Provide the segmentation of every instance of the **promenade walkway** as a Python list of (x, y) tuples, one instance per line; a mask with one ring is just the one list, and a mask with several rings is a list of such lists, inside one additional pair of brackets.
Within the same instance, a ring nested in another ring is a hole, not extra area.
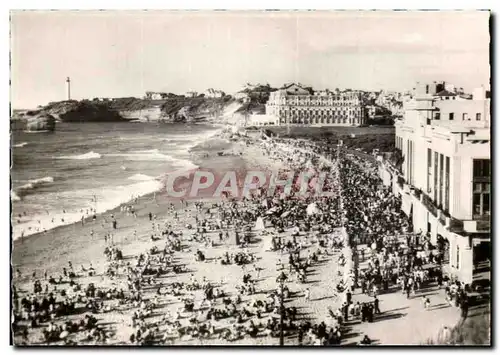
[[(378, 296), (380, 303), (381, 314), (376, 314), (373, 323), (366, 322), (362, 323), (360, 319), (352, 320), (347, 323), (351, 329), (343, 339), (342, 345), (353, 345), (358, 343), (366, 333), (373, 340), (374, 344), (383, 345), (422, 345), (430, 338), (436, 337), (444, 326), (453, 327), (460, 320), (460, 309), (449, 305), (445, 298), (444, 288), (439, 289), (435, 283), (429, 287), (419, 291), (408, 299), (399, 288), (393, 286), (387, 293), (383, 293)], [(353, 302), (364, 302), (373, 301), (373, 297), (361, 293), (361, 289), (356, 289), (353, 295)], [(428, 296), (431, 304), (430, 308), (425, 309), (422, 296)], [(360, 264), (362, 270), (368, 264), (364, 262)]]

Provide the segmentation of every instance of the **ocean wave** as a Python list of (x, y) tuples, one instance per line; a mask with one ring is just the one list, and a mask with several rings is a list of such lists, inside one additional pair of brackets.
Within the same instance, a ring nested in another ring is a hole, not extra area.
[(138, 174), (133, 175), (128, 178), (129, 180), (140, 181), (150, 181), (155, 179), (154, 177), (147, 175), (138, 173)]
[(18, 147), (23, 147), (29, 144), (27, 143), (29, 142), (20, 142), (22, 143), (14, 144), (13, 147), (20, 148)]
[(15, 191), (11, 190), (11, 201), (20, 201), (21, 199), (16, 193)]
[(58, 159), (62, 159), (81, 160), (96, 159), (101, 158), (101, 154), (91, 151), (89, 152), (84, 154), (71, 156), (63, 156), (56, 158)]
[(32, 190), (41, 185), (50, 183), (54, 182), (54, 178), (49, 176), (50, 177), (46, 177), (38, 179), (31, 180), (26, 184), (20, 186), (15, 190), (20, 191)]
[(192, 139), (194, 143), (190, 144), (189, 147), (185, 147), (188, 148), (185, 150), (190, 151), (194, 148), (202, 145), (206, 142), (221, 134), (225, 129), (226, 128), (219, 128), (221, 129), (214, 130), (201, 134), (194, 136), (197, 138), (193, 139)]
[(148, 154), (146, 153), (153, 154), (160, 154), (158, 150), (159, 149), (153, 149), (149, 150), (138, 150), (134, 153), (143, 154)]
[[(78, 208), (66, 209), (65, 212), (57, 212), (53, 211), (45, 214), (41, 213), (30, 217), (29, 221), (22, 223), (13, 223), (13, 239), (17, 239), (21, 237), (30, 235), (61, 226), (75, 223), (80, 221), (83, 213), (90, 208), (95, 208), (98, 214), (111, 210), (123, 204), (130, 202), (132, 199), (158, 191), (163, 187), (163, 182), (154, 179), (147, 181), (139, 181), (131, 184), (97, 189), (89, 189), (66, 191), (57, 193), (57, 198), (68, 201), (80, 201)], [(47, 200), (55, 198), (56, 193), (46, 195)], [(85, 219), (91, 215), (84, 215)], [(95, 203), (95, 195), (98, 199)]]
[(167, 161), (173, 159), (170, 156), (160, 153), (158, 151), (154, 152), (147, 152), (149, 153), (144, 152), (124, 153), (106, 154), (106, 156), (113, 157), (118, 157), (125, 158), (132, 161), (142, 161), (159, 160), (163, 160)]
[(51, 131), (48, 130), (40, 130), (34, 131), (26, 130), (22, 132), (27, 133), (46, 133)]
[[(158, 152), (158, 150), (154, 150), (146, 151), (137, 151), (133, 153), (124, 153), (110, 154), (106, 154), (106, 156), (124, 158), (130, 161), (161, 161), (170, 163), (174, 168), (189, 169), (193, 169), (198, 167), (189, 160), (175, 157)], [(127, 170), (127, 168), (123, 166), (121, 166), (121, 170)]]

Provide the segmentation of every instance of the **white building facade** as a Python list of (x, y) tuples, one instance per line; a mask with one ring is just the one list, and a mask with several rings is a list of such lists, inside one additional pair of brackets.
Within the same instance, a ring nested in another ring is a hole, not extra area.
[(204, 93), (205, 97), (210, 98), (221, 98), (225, 95), (223, 91), (219, 90), (217, 90), (210, 88), (211, 89), (207, 89)]
[(360, 94), (355, 92), (339, 93), (324, 92), (318, 95), (313, 95), (307, 90), (296, 84), (292, 84), (282, 89), (271, 93), (268, 101), (266, 104), (266, 114), (277, 117), (280, 125), (291, 124), (289, 125), (348, 126), (358, 126), (366, 123), (362, 107)]
[(435, 244), (438, 239), (444, 239), (448, 246), (449, 260), (447, 267), (450, 273), (466, 283), (472, 282), (472, 276), (475, 263), (491, 256), (487, 253), (490, 247), (491, 184), (490, 135), (490, 102), (484, 91), (473, 95), (473, 100), (441, 100), (431, 93), (417, 92), (415, 98), (405, 104), (404, 118), (396, 123), (396, 148), (400, 150), (404, 159), (401, 173), (387, 166), (381, 166), (384, 183), (392, 184), (394, 192), (401, 194), (404, 212), (411, 217), (414, 231), (430, 235), (431, 243)]
[(255, 126), (259, 127), (264, 126), (275, 126), (279, 125), (279, 120), (276, 116), (264, 114), (265, 115), (253, 114), (248, 116), (247, 126)]

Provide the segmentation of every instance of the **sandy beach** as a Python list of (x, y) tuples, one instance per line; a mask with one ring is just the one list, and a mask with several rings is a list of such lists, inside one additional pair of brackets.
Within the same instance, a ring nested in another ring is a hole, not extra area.
[[(180, 296), (166, 295), (158, 297), (159, 288), (176, 283), (188, 283), (194, 279), (207, 282), (220, 288), (228, 298), (237, 296), (237, 288), (246, 273), (250, 272), (255, 280), (255, 294), (241, 296), (241, 303), (245, 304), (266, 299), (277, 286), (276, 276), (281, 272), (281, 264), (286, 265), (287, 256), (277, 252), (265, 251), (264, 239), (271, 238), (267, 231), (252, 232), (251, 240), (247, 247), (242, 248), (234, 242), (234, 226), (227, 229), (230, 237), (220, 242), (217, 231), (205, 233), (214, 245), (208, 248), (206, 243), (199, 243), (193, 239), (194, 231), (187, 226), (196, 224), (195, 216), (212, 222), (215, 217), (214, 209), (208, 210), (214, 201), (204, 200), (202, 209), (198, 211), (191, 200), (187, 207), (178, 201), (170, 202), (161, 193), (139, 197), (133, 204), (135, 216), (126, 212), (120, 207), (81, 223), (64, 226), (14, 242), (12, 256), (14, 285), (19, 299), (32, 292), (34, 279), (40, 280), (43, 288), (55, 294), (56, 298), (63, 299), (61, 291), (66, 290), (66, 295), (72, 293), (68, 278), (57, 284), (50, 284), (44, 275), (53, 275), (56, 280), (70, 261), (77, 275), (74, 280), (82, 290), (92, 283), (99, 289), (127, 289), (126, 279), (122, 273), (111, 277), (107, 273), (111, 264), (104, 253), (106, 246), (112, 245), (104, 238), (108, 233), (112, 233), (112, 244), (122, 252), (123, 258), (122, 263), (135, 264), (140, 253), (145, 255), (155, 247), (162, 251), (166, 239), (152, 240), (152, 223), (159, 230), (166, 226), (181, 237), (182, 251), (173, 254), (174, 263), (187, 269), (182, 273), (169, 273), (156, 278), (150, 286), (144, 287), (142, 299), (155, 301), (154, 311), (147, 317), (147, 323), (158, 323), (158, 331), (163, 334), (167, 331), (161, 320), (180, 312), (180, 322), (183, 327), (189, 325), (193, 314), (184, 311), (182, 299), (187, 296), (195, 298), (195, 305), (203, 300), (203, 290), (183, 291)], [(295, 295), (286, 301), (286, 307), (296, 307), (302, 320), (328, 321), (328, 308), (337, 309), (339, 300), (335, 289), (339, 276), (340, 267), (338, 263), (340, 252), (332, 251), (330, 255), (322, 254), (308, 273), (307, 284), (300, 284), (294, 281), (287, 282), (290, 294)], [(195, 163), (201, 168), (226, 169), (278, 168), (283, 165), (263, 155), (258, 145), (252, 145), (216, 138), (193, 150)], [(103, 309), (94, 314), (98, 327), (106, 333), (106, 341), (84, 340), (84, 332), (71, 333), (68, 337), (50, 344), (64, 344), (71, 340), (80, 344), (130, 344), (130, 337), (133, 332), (132, 316), (135, 309), (115, 299), (109, 300), (103, 299)], [(229, 342), (215, 335), (201, 340), (187, 335), (180, 338), (174, 335), (166, 337), (165, 344), (246, 344), (278, 345), (278, 338), (265, 335), (254, 337), (245, 336)], [(29, 335), (16, 334), (15, 344), (46, 344), (42, 331), (44, 326), (29, 329)], [(242, 253), (250, 254), (255, 262), (247, 265), (222, 265), (220, 261), (226, 253)], [(79, 310), (74, 314), (53, 319), (55, 325), (81, 319), (84, 313), (89, 313), (84, 304), (78, 303)], [(303, 252), (308, 254), (318, 250), (317, 241), (313, 233), (303, 233)], [(234, 317), (211, 322), (216, 333), (235, 324)], [(205, 261), (195, 261), (195, 250), (203, 250)], [(265, 325), (268, 318), (280, 316), (276, 314), (267, 314), (256, 320)], [(287, 228), (280, 236), (285, 240), (291, 238), (292, 228)], [(297, 344), (297, 340), (293, 337), (286, 340), (286, 344)], [(95, 275), (89, 276), (86, 271), (92, 266), (95, 270)], [(309, 288), (310, 298), (304, 298), (305, 288)], [(113, 229), (112, 222), (113, 216), (117, 222), (117, 229)], [(156, 218), (150, 222), (150, 213)], [(254, 221), (247, 226), (250, 230)]]

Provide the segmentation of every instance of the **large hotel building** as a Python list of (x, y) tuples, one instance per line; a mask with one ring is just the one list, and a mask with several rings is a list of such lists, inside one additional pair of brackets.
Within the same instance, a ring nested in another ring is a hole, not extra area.
[(360, 94), (355, 92), (347, 92), (337, 93), (326, 91), (314, 93), (296, 84), (291, 84), (277, 91), (270, 93), (270, 97), (266, 105), (266, 116), (271, 117), (275, 117), (279, 125), (306, 125), (329, 126), (335, 125), (342, 126), (359, 126), (365, 123), (365, 119), (361, 101)]
[(395, 123), (396, 133), (396, 147), (402, 153), (403, 161), (401, 170), (387, 163), (381, 164), (380, 173), (385, 185), (391, 185), (394, 192), (402, 196), (402, 210), (412, 219), (414, 231), (429, 235), (432, 245), (439, 242), (447, 246), (446, 267), (450, 274), (467, 283), (472, 283), (474, 265), (491, 259), (490, 226), (491, 208), (490, 111), (489, 93), (483, 89), (475, 90), (471, 99), (447, 90), (440, 84), (423, 85), (419, 84), (415, 89), (415, 97), (405, 104), (403, 119)]

